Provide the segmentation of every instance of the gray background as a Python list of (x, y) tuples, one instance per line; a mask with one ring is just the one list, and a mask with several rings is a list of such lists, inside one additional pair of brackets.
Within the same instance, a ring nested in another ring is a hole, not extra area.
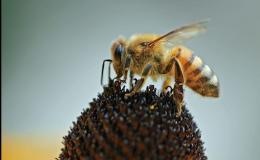
[(198, 55), (215, 71), (219, 78), (221, 86), (221, 95), (219, 99), (202, 98), (187, 88), (185, 98), (187, 105), (194, 117), (202, 133), (202, 137), (205, 143), (206, 153), (210, 159), (258, 159), (260, 139), (259, 137), (260, 125), (259, 113), (260, 109), (258, 97), (260, 87), (259, 83), (260, 79), (259, 64), (260, 56), (259, 52), (260, 40), (259, 1), (250, 0), (246, 1), (230, 0), (209, 1), (205, 0), (160, 1), (101, 1), (43, 0), (4, 0), (2, 4), (2, 123), (3, 133), (16, 135), (29, 134), (37, 134), (62, 135), (66, 134), (73, 121), (88, 104), (102, 89), (99, 83), (102, 60), (110, 57), (109, 49), (112, 41), (120, 35), (128, 37), (135, 33), (144, 32), (165, 33), (180, 25), (207, 18), (211, 18), (207, 33), (191, 40), (186, 45)]

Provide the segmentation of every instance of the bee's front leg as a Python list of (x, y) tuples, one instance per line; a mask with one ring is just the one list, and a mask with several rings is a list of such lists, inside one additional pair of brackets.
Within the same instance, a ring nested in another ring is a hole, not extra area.
[(178, 60), (176, 59), (174, 59), (175, 65), (174, 70), (175, 68), (175, 80), (173, 97), (175, 101), (177, 109), (177, 113), (176, 115), (177, 117), (181, 115), (183, 104), (184, 106), (184, 100), (183, 102), (184, 97), (183, 88), (184, 78), (182, 70)]
[(129, 68), (130, 68), (131, 61), (131, 57), (132, 56), (128, 55), (123, 63), (123, 80), (121, 80), (121, 82), (126, 83), (127, 76)]
[(133, 73), (130, 69), (130, 77), (129, 86), (131, 90), (133, 87)]
[(143, 70), (142, 72), (142, 76), (141, 79), (139, 79), (131, 92), (127, 94), (125, 94), (125, 98), (126, 98), (133, 95), (137, 92), (140, 91), (141, 88), (143, 84), (147, 78), (148, 75), (152, 67), (152, 66), (151, 64), (147, 64)]

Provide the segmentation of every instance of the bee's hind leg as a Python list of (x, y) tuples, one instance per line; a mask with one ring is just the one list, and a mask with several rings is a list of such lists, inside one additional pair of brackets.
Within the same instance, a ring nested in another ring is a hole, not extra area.
[(176, 104), (177, 110), (176, 116), (179, 117), (181, 115), (183, 104), (184, 106), (184, 100), (183, 102), (184, 96), (183, 88), (184, 78), (183, 73), (178, 60), (176, 59), (174, 59), (174, 63), (175, 63), (174, 67), (175, 73), (175, 82), (173, 90), (174, 91), (173, 95), (173, 99), (174, 99)]
[(148, 75), (152, 67), (152, 66), (151, 64), (147, 64), (143, 70), (142, 72), (142, 76), (141, 79), (139, 79), (136, 83), (136, 84), (130, 93), (125, 94), (125, 98), (126, 98), (133, 95), (137, 92), (140, 91), (141, 88), (143, 84), (147, 78)]

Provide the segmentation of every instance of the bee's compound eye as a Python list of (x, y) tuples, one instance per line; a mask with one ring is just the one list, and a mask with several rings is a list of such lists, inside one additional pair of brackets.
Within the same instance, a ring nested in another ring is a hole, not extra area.
[(116, 47), (115, 52), (115, 57), (120, 58), (121, 58), (122, 55), (124, 51), (124, 47), (120, 44)]

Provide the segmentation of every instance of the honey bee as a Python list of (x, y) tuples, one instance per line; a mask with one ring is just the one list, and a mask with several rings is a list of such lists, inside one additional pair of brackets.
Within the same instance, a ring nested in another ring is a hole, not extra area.
[(126, 82), (128, 71), (130, 71), (130, 84), (132, 85), (133, 74), (140, 75), (141, 77), (136, 83), (131, 92), (125, 95), (125, 97), (131, 96), (140, 90), (148, 75), (155, 81), (158, 77), (162, 77), (165, 79), (161, 88), (165, 91), (170, 84), (173, 76), (175, 80), (173, 96), (177, 107), (177, 116), (180, 116), (184, 104), (183, 99), (184, 96), (183, 91), (183, 85), (188, 86), (189, 88), (203, 96), (210, 97), (219, 97), (219, 82), (217, 77), (210, 67), (208, 65), (204, 64), (200, 57), (196, 56), (191, 50), (180, 44), (185, 40), (187, 40), (201, 33), (206, 31), (206, 27), (207, 21), (199, 21), (173, 30), (165, 35), (149, 34), (136, 34), (132, 36), (127, 40), (123, 38), (119, 38), (112, 44), (111, 51), (112, 61), (109, 60), (112, 64), (116, 74), (116, 79), (121, 79), (123, 76), (122, 82)]

